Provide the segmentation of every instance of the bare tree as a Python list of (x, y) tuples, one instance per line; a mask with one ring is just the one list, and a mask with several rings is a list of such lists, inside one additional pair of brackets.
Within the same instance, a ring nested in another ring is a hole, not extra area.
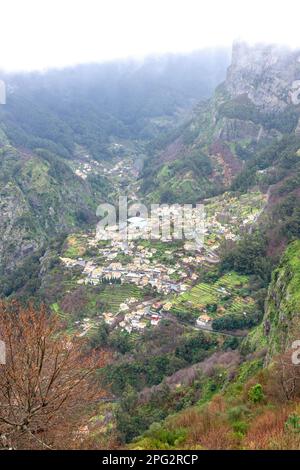
[(296, 399), (300, 397), (300, 365), (293, 364), (292, 359), (292, 355), (293, 351), (289, 350), (284, 353), (274, 358), (273, 363), (269, 371), (270, 375), (265, 386), (268, 394), (278, 401), (285, 402)]
[(292, 353), (293, 352), (289, 351), (282, 356), (278, 358), (277, 363), (277, 371), (279, 378), (279, 382), (282, 390), (287, 401), (292, 400), (299, 396), (300, 392), (300, 366), (292, 363)]
[(102, 393), (93, 377), (95, 370), (103, 365), (104, 359), (100, 352), (97, 357), (91, 355), (83, 357), (82, 346), (78, 339), (72, 338), (64, 333), (58, 321), (47, 314), (45, 307), (34, 308), (33, 304), (23, 307), (16, 303), (8, 304), (0, 301), (0, 339), (5, 342), (6, 352), (6, 365), (0, 365), (0, 446), (19, 449), (42, 449), (77, 448), (82, 440), (80, 429), (87, 424)]

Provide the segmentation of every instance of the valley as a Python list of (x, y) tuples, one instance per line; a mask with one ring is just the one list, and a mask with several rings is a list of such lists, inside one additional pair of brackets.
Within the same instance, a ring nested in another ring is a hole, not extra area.
[[(235, 449), (299, 447), (299, 439), (292, 430), (294, 419), (300, 419), (298, 373), (286, 359), (299, 333), (299, 302), (300, 172), (299, 103), (294, 101), (298, 85), (299, 53), (271, 46), (234, 44), (231, 64), (225, 76), (226, 53), (219, 51), (220, 63), (205, 69), (209, 86), (199, 79), (208, 55), (188, 57), (193, 76), (189, 79), (180, 72), (184, 57), (150, 60), (142, 65), (122, 63), (86, 66), (40, 75), (9, 76), (8, 106), (0, 111), (0, 288), (3, 314), (28, 311), (30, 325), (34, 325), (34, 312), (55, 324), (44, 341), (61, 340), (59, 351), (67, 357), (73, 344), (79, 351), (79, 371), (93, 370), (93, 385), (98, 391), (92, 400), (84, 388), (85, 407), (68, 438), (70, 446), (110, 449)], [(124, 197), (128, 204), (125, 219), (119, 220)], [(102, 224), (112, 207), (114, 211), (113, 223)], [(47, 442), (61, 447), (50, 432)], [(31, 327), (21, 325), (31, 341)], [(191, 205), (188, 213), (181, 212), (182, 205)], [(198, 222), (200, 204), (202, 219)]]

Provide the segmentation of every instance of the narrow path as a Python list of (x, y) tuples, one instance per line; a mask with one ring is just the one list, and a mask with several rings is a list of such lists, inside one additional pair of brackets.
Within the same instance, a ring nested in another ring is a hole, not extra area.
[(246, 329), (246, 331), (242, 333), (236, 332), (229, 332), (213, 330), (211, 327), (203, 327), (196, 325), (192, 325), (179, 320), (171, 314), (167, 314), (163, 314), (163, 318), (178, 322), (180, 324), (194, 330), (202, 330), (210, 333), (217, 334), (230, 337), (240, 337), (242, 338), (247, 336), (248, 332)]
[(249, 332), (241, 333), (236, 332), (238, 333), (230, 332), (232, 333), (227, 332), (214, 330), (211, 328), (207, 327), (207, 328), (195, 325), (193, 328), (195, 330), (203, 330), (211, 333), (218, 334), (225, 336), (234, 337), (246, 337), (248, 333)]

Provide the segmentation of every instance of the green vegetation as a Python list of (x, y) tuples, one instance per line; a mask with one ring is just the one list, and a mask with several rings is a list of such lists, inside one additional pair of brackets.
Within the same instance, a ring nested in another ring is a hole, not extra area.
[[(98, 372), (97, 379), (112, 403), (102, 402), (92, 424), (101, 423), (101, 438), (114, 437), (113, 444), (141, 449), (204, 449), (299, 448), (299, 393), (297, 371), (289, 361), (282, 372), (282, 361), (299, 334), (300, 290), (300, 138), (294, 133), (300, 113), (299, 106), (288, 106), (282, 111), (266, 113), (245, 95), (235, 97), (221, 84), (211, 100), (200, 103), (186, 121), (186, 112), (198, 99), (207, 95), (212, 85), (204, 85), (198, 70), (203, 70), (203, 61), (198, 57), (199, 67), (186, 68), (184, 58), (170, 58), (160, 67), (153, 58), (135, 69), (123, 64), (90, 65), (44, 76), (10, 78), (14, 92), (7, 105), (0, 110), (0, 265), (0, 296), (45, 303), (67, 331), (84, 343), (84, 354), (107, 355), (109, 361)], [(96, 224), (96, 206), (103, 201), (110, 202), (123, 192), (131, 199), (159, 203), (198, 203), (204, 200), (208, 221), (204, 249), (194, 256), (184, 250), (184, 242), (134, 241), (135, 250), (147, 248), (143, 263), (167, 268), (161, 272), (162, 281), (173, 279), (178, 285), (160, 293), (160, 288), (142, 288), (116, 279), (102, 278), (102, 268), (113, 262), (127, 265), (135, 262), (135, 251), (130, 255), (110, 250), (110, 242), (89, 243)], [(137, 309), (136, 318), (129, 328), (125, 313)]]
[(289, 245), (282, 257), (278, 267), (274, 271), (272, 275), (272, 281), (270, 285), (267, 300), (267, 307), (265, 313), (264, 321), (269, 331), (268, 344), (272, 355), (278, 353), (291, 345), (294, 340), (298, 339), (300, 302), (300, 241), (298, 240)]
[[(128, 385), (138, 392), (145, 387), (149, 387), (160, 384), (164, 378), (189, 365), (203, 360), (217, 345), (216, 339), (210, 337), (202, 332), (184, 333), (182, 329), (178, 329), (177, 335), (168, 335), (168, 324), (160, 326), (161, 337), (152, 331), (146, 332), (134, 341), (124, 332), (114, 332), (110, 334), (107, 343), (115, 346), (122, 356), (119, 361), (109, 366), (101, 372), (101, 377), (116, 395), (122, 395)], [(152, 351), (155, 346), (156, 352)]]
[(264, 398), (263, 389), (261, 384), (256, 384), (249, 389), (248, 396), (249, 400), (254, 403), (258, 403), (262, 401)]
[(295, 106), (291, 106), (280, 112), (267, 113), (262, 111), (250, 101), (247, 95), (240, 95), (235, 98), (225, 102), (218, 108), (219, 116), (233, 119), (237, 119), (254, 122), (254, 123), (263, 125), (267, 129), (275, 129), (283, 133), (291, 133), (297, 125), (299, 114), (299, 110)]
[(260, 318), (260, 314), (255, 314), (255, 302), (251, 295), (251, 290), (249, 284), (249, 277), (245, 275), (240, 275), (235, 272), (229, 272), (224, 275), (216, 278), (215, 282), (208, 283), (199, 283), (173, 300), (172, 313), (183, 321), (195, 320), (201, 313), (207, 313), (213, 320), (213, 328), (217, 330), (225, 330), (245, 328), (254, 326)]

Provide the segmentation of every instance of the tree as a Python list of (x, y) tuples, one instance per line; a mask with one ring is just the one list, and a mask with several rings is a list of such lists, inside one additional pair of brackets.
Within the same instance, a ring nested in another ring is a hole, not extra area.
[(102, 367), (104, 360), (103, 355), (83, 357), (81, 344), (78, 339), (69, 337), (62, 331), (58, 319), (48, 316), (45, 307), (36, 308), (31, 304), (24, 308), (15, 302), (8, 304), (0, 301), (0, 334), (6, 348), (6, 365), (1, 365), (0, 384), (0, 447), (18, 449), (42, 449), (77, 448), (84, 441), (79, 429), (93, 416), (94, 408), (102, 393), (92, 376), (96, 368)]
[(110, 346), (114, 348), (122, 354), (124, 354), (128, 352), (132, 349), (132, 343), (131, 345), (130, 335), (127, 331), (123, 331), (119, 329), (116, 329), (111, 335), (109, 339), (109, 342)]
[(123, 393), (122, 398), (119, 404), (116, 409), (115, 413), (115, 417), (118, 431), (120, 439), (124, 442), (129, 442), (136, 436), (141, 425), (139, 416), (136, 415), (137, 408), (138, 404), (138, 396), (136, 392), (131, 385), (127, 385)]

